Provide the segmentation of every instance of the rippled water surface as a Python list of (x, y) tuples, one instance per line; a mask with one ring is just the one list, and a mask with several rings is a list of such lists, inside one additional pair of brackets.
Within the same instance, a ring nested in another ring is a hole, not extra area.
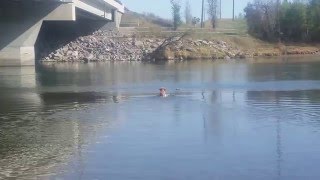
[[(36, 71), (33, 67), (15, 68), (0, 68), (0, 179), (134, 179), (144, 180), (165, 179), (171, 180), (202, 179), (214, 180), (223, 179), (239, 180), (258, 179), (283, 179), (290, 180), (311, 179), (320, 180), (320, 61), (298, 62), (301, 58), (278, 60), (231, 62), (193, 61), (187, 62), (154, 64), (132, 63), (89, 64), (69, 64), (41, 65)], [(164, 99), (157, 96), (158, 88), (163, 86), (169, 90), (170, 96)]]

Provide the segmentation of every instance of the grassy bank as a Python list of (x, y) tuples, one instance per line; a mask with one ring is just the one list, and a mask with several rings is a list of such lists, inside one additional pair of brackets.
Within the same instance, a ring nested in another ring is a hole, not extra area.
[[(164, 38), (169, 37), (173, 35), (188, 31), (190, 34), (189, 38), (193, 40), (198, 40), (217, 41), (226, 42), (228, 45), (240, 50), (248, 57), (261, 56), (270, 56), (293, 55), (318, 54), (319, 48), (320, 46), (317, 44), (299, 43), (273, 43), (260, 40), (251, 36), (247, 32), (247, 25), (245, 20), (237, 20), (233, 21), (230, 19), (226, 19), (218, 20), (218, 24), (216, 29), (210, 28), (210, 23), (206, 21), (206, 28), (192, 27), (184, 25), (180, 27), (177, 31), (173, 31), (170, 27), (164, 27), (160, 24), (157, 24), (143, 17), (139, 16), (139, 14), (134, 14), (130, 14), (125, 15), (122, 22), (132, 22), (131, 25), (137, 24), (136, 26), (126, 27), (122, 27), (121, 31), (129, 35), (135, 34), (139, 38)], [(207, 49), (205, 47), (201, 49), (201, 52), (205, 52), (204, 55), (213, 50)], [(188, 54), (188, 52), (176, 52), (182, 54)], [(139, 23), (132, 23), (137, 22)]]

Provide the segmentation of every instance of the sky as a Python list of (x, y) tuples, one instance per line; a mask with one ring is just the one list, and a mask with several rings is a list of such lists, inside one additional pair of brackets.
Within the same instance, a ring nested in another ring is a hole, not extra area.
[[(164, 18), (169, 19), (171, 18), (170, 0), (121, 0), (125, 5), (127, 7), (131, 10), (140, 13), (146, 12), (150, 12)], [(232, 0), (222, 0), (222, 18), (232, 18)], [(192, 15), (200, 18), (201, 14), (201, 4), (202, 0), (189, 0), (191, 7), (192, 11)], [(248, 2), (253, 1), (251, 0), (235, 0), (235, 15), (238, 15), (239, 13), (243, 13), (243, 10), (246, 6)], [(184, 11), (184, 5), (186, 0), (180, 0), (182, 4), (182, 14)], [(204, 1), (207, 2), (207, 0)]]

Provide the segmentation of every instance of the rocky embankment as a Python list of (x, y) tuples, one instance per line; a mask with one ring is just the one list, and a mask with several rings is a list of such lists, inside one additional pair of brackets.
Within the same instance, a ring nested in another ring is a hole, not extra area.
[(162, 51), (154, 56), (149, 56), (160, 46), (161, 46), (165, 39), (153, 38), (137, 38), (133, 36), (128, 37), (117, 32), (112, 32), (98, 31), (90, 35), (79, 37), (73, 41), (66, 44), (42, 58), (41, 62), (79, 62), (102, 61), (143, 61), (166, 60), (172, 60), (176, 59), (180, 60), (187, 59), (227, 59), (240, 57), (245, 57), (245, 54), (240, 50), (229, 45), (225, 42), (221, 41), (214, 41), (198, 40), (184, 39), (169, 45)]
[(77, 39), (68, 43), (54, 51), (50, 53), (45, 57), (43, 57), (42, 61), (70, 62), (78, 62), (101, 61), (108, 61), (115, 60), (113, 61), (128, 60), (140, 60), (145, 52), (135, 44), (134, 38), (128, 38), (123, 36), (117, 32), (111, 31), (113, 32), (97, 31), (90, 35), (78, 37)]
[(279, 56), (285, 54), (289, 55), (300, 54), (317, 54), (320, 50), (317, 48), (309, 48), (305, 49), (297, 48), (286, 48), (285, 50), (282, 48), (276, 48), (265, 50), (258, 50), (254, 52), (246, 50), (242, 50), (223, 41), (215, 40), (196, 40), (185, 38), (168, 44), (163, 46), (165, 39), (153, 38), (137, 38), (134, 36), (127, 36), (114, 31), (103, 31), (99, 30), (90, 35), (79, 37), (54, 51), (48, 50), (48, 55), (43, 57), (41, 61), (44, 62), (87, 62), (120, 61), (146, 61), (169, 60), (207, 59), (235, 59), (259, 56)]

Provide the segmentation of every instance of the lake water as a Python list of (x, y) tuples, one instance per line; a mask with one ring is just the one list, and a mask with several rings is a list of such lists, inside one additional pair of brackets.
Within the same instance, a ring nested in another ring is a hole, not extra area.
[[(292, 180), (309, 179), (320, 180), (320, 62), (318, 57), (308, 57), (302, 62), (300, 57), (283, 60), (273, 59), (255, 61), (227, 62), (195, 61), (157, 64), (141, 63), (64, 64), (41, 65), (36, 70), (32, 67), (17, 68), (9, 67), (0, 69), (0, 179), (74, 179), (85, 180), (89, 179), (144, 180), (181, 180), (194, 179), (217, 180), (223, 179), (240, 180), (258, 179), (262, 180), (279, 179)], [(159, 87), (166, 87), (171, 95), (166, 98), (157, 97)]]

